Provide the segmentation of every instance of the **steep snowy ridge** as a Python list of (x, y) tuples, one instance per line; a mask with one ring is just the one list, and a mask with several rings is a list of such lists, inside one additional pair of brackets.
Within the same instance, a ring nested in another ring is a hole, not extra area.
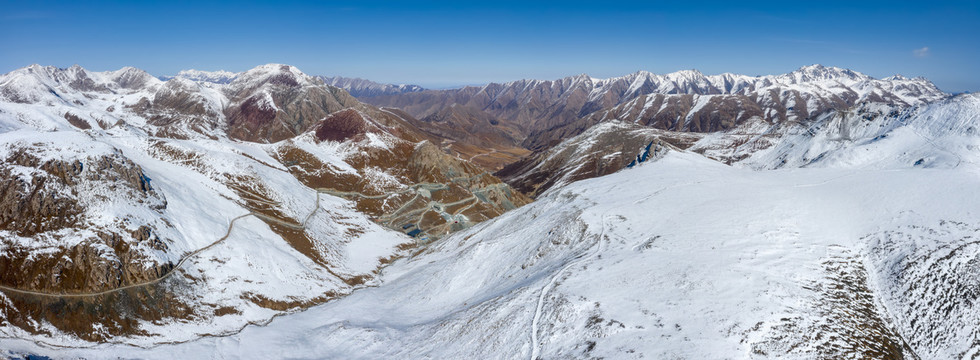
[(80, 91), (86, 91), (109, 94), (124, 93), (153, 88), (159, 86), (162, 82), (145, 72), (136, 68), (128, 67), (116, 71), (98, 72), (90, 72), (77, 65), (63, 69), (50, 66), (42, 66), (35, 64), (0, 76), (0, 86), (3, 98), (8, 101), (18, 103), (34, 103), (44, 101), (56, 102), (83, 101), (77, 97)]
[[(765, 149), (747, 151), (742, 165), (757, 168), (804, 167), (834, 167), (838, 166), (884, 168), (922, 167), (929, 168), (954, 168), (964, 163), (976, 164), (980, 162), (977, 150), (980, 146), (980, 97), (976, 94), (962, 94), (952, 98), (917, 107), (907, 108), (883, 106), (878, 104), (868, 104), (844, 113), (836, 113), (820, 118), (810, 126), (784, 130), (787, 134), (773, 146)], [(699, 143), (694, 148), (710, 148), (717, 138), (707, 138)]]

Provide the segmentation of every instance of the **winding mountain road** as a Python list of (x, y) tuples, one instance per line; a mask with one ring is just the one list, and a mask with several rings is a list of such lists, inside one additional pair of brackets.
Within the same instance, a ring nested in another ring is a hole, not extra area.
[(305, 229), (306, 225), (309, 220), (320, 208), (320, 193), (316, 192), (316, 205), (313, 211), (305, 217), (302, 224), (296, 224), (256, 212), (252, 212), (235, 217), (230, 221), (225, 234), (220, 238), (204, 247), (195, 250), (185, 255), (166, 273), (158, 278), (139, 283), (131, 284), (101, 291), (96, 292), (76, 293), (57, 293), (20, 289), (8, 286), (0, 285), (0, 291), (44, 297), (71, 298), (96, 297), (130, 289), (153, 285), (162, 282), (170, 277), (183, 267), (188, 260), (224, 242), (230, 235), (236, 223), (243, 218), (250, 216), (254, 216), (263, 220), (273, 222), (294, 229), (300, 230)]
[[(267, 222), (275, 223), (294, 230), (304, 230), (308, 222), (320, 208), (320, 193), (341, 197), (359, 197), (369, 199), (378, 199), (414, 191), (417, 196), (390, 215), (397, 214), (419, 197), (418, 190), (435, 191), (449, 189), (448, 185), (441, 183), (415, 183), (399, 191), (376, 195), (367, 195), (359, 192), (343, 191), (325, 188), (315, 188), (316, 198), (315, 207), (304, 219), (302, 223), (298, 224), (260, 213), (250, 209), (249, 213), (237, 216), (230, 221), (224, 235), (210, 244), (186, 254), (165, 274), (157, 278), (146, 281), (94, 292), (64, 293), (59, 293), (21, 289), (0, 284), (0, 291), (4, 292), (43, 297), (66, 298), (80, 298), (101, 296), (113, 293), (157, 284), (169, 278), (179, 270), (183, 268), (189, 259), (193, 258), (227, 240), (238, 221), (245, 217), (252, 216)], [(461, 202), (479, 200), (475, 195), (468, 198), (448, 204), (443, 204), (436, 202), (432, 202), (423, 210), (428, 211), (433, 209), (435, 205), (439, 205), (443, 209)], [(451, 182), (457, 182), (463, 179), (469, 180), (485, 175), (481, 173), (470, 177), (463, 176), (450, 179)], [(389, 218), (389, 222), (397, 219), (397, 217)]]

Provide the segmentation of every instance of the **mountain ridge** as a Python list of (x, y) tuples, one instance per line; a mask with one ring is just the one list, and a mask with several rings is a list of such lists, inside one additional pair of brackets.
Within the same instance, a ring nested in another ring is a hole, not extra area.
[(354, 97), (361, 98), (414, 92), (418, 92), (426, 90), (420, 86), (409, 84), (396, 84), (380, 83), (365, 79), (356, 77), (330, 76), (317, 76), (327, 84), (345, 89)]
[[(913, 106), (949, 97), (926, 79), (890, 78), (878, 79), (850, 70), (819, 65), (809, 65), (785, 74), (752, 77), (727, 73), (707, 76), (693, 69), (660, 75), (645, 71), (639, 71), (619, 77), (596, 79), (584, 74), (553, 80), (522, 80), (449, 90), (427, 90), (422, 92), (372, 97), (364, 100), (374, 105), (400, 108), (419, 118), (427, 116), (453, 104), (466, 106), (483, 111), (497, 118), (518, 125), (508, 130), (519, 132), (523, 137), (522, 146), (534, 152), (552, 146), (562, 139), (576, 135), (592, 124), (607, 118), (630, 118), (662, 129), (707, 132), (725, 130), (755, 118), (770, 122), (805, 121), (832, 110), (843, 110), (859, 102), (878, 102)], [(716, 102), (699, 104), (694, 96), (716, 96)], [(707, 119), (693, 122), (688, 118), (699, 113)]]

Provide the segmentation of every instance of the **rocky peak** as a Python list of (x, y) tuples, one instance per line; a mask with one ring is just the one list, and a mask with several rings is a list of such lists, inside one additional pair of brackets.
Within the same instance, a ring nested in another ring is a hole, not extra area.
[(160, 80), (143, 70), (132, 67), (125, 67), (119, 70), (107, 73), (109, 79), (117, 86), (122, 89), (128, 89), (132, 90), (139, 89), (154, 85), (161, 84)]
[(223, 88), (232, 105), (224, 110), (230, 126), (228, 133), (231, 137), (249, 141), (274, 142), (295, 136), (305, 131), (331, 113), (360, 104), (355, 99), (341, 89), (324, 84), (322, 80), (305, 74), (295, 67), (281, 64), (267, 64), (252, 69), (240, 74), (229, 84)]
[(279, 64), (266, 64), (254, 68), (239, 74), (226, 86), (226, 92), (233, 98), (240, 98), (247, 97), (261, 91), (279, 92), (293, 90), (303, 87), (312, 86), (323, 85), (323, 81), (317, 78), (305, 74), (295, 67), (289, 65)]
[(802, 83), (819, 81), (824, 80), (851, 81), (862, 81), (873, 80), (873, 78), (861, 73), (852, 70), (835, 67), (828, 67), (818, 64), (806, 66), (799, 68), (793, 72), (785, 75), (789, 78), (795, 80), (795, 83)]

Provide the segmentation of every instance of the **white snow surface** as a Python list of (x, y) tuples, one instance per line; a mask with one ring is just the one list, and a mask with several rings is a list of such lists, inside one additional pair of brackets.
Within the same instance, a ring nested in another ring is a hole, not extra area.
[[(943, 228), (949, 221), (980, 229), (980, 191), (980, 168), (966, 165), (953, 169), (873, 169), (829, 168), (759, 171), (725, 166), (693, 154), (673, 152), (661, 160), (604, 177), (574, 183), (531, 204), (434, 244), (420, 255), (385, 268), (380, 286), (356, 291), (348, 297), (295, 314), (280, 317), (265, 326), (251, 326), (234, 335), (144, 349), (118, 346), (60, 350), (55, 354), (96, 358), (120, 356), (146, 358), (277, 357), (300, 358), (528, 358), (532, 353), (542, 357), (671, 358), (763, 358), (754, 349), (775, 350), (767, 340), (780, 334), (783, 319), (800, 319), (803, 324), (829, 320), (811, 307), (822, 298), (812, 287), (828, 278), (823, 262), (855, 256), (871, 274), (867, 286), (879, 294), (896, 290), (887, 258), (870, 238), (883, 232), (915, 228)], [(908, 329), (900, 332), (922, 358), (945, 358), (977, 349), (977, 334), (965, 331), (930, 343), (918, 342)], [(969, 237), (934, 235), (923, 237), (894, 237), (890, 246), (913, 254), (921, 247), (961, 246), (970, 243)], [(906, 298), (881, 297), (876, 300), (889, 325), (906, 326)], [(961, 324), (980, 322), (980, 312), (967, 303), (954, 305)], [(815, 358), (816, 342), (803, 344), (789, 358)], [(918, 329), (945, 324), (946, 316), (917, 317)], [(7, 345), (26, 351), (48, 352), (22, 340)], [(828, 336), (847, 329), (832, 328), (823, 332)]]

